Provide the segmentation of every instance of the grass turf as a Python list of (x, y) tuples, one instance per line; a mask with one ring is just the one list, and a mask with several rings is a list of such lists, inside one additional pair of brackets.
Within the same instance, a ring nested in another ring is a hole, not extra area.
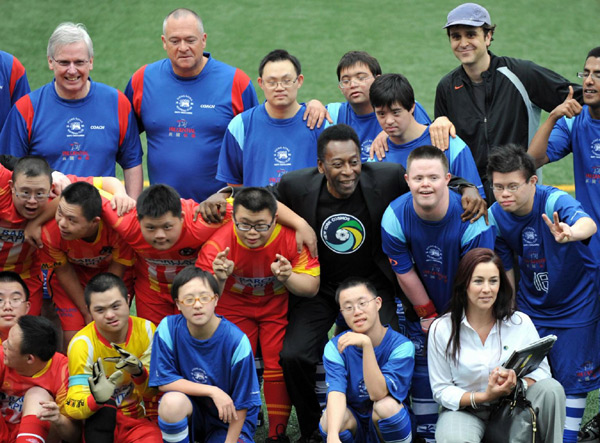
[[(190, 7), (202, 15), (208, 37), (207, 49), (218, 59), (241, 68), (255, 80), (259, 61), (269, 50), (285, 47), (302, 61), (305, 80), (299, 98), (302, 102), (316, 97), (325, 103), (343, 100), (336, 84), (335, 68), (340, 57), (348, 50), (366, 50), (379, 59), (384, 72), (401, 72), (411, 81), (417, 98), (432, 116), (435, 88), (440, 78), (458, 64), (450, 49), (443, 27), (448, 11), (461, 2), (457, 1), (433, 0), (425, 2), (417, 0), (367, 2), (355, 0), (343, 2), (308, 0), (293, 2), (266, 0), (258, 2), (248, 0), (228, 1), (206, 0), (202, 2), (151, 0), (144, 1), (86, 0), (76, 3), (63, 0), (23, 0), (2, 3), (2, 49), (16, 55), (27, 68), (30, 84), (34, 89), (51, 80), (52, 74), (48, 69), (45, 53), (48, 38), (57, 24), (63, 21), (83, 22), (87, 26), (95, 45), (93, 79), (123, 90), (133, 72), (142, 65), (164, 57), (160, 39), (162, 18), (175, 7)], [(592, 18), (600, 16), (600, 1), (573, 0), (566, 5), (562, 0), (490, 0), (482, 2), (498, 27), (491, 48), (495, 53), (532, 60), (578, 82), (575, 74), (583, 65), (585, 55), (592, 46), (597, 24)], [(572, 161), (568, 158), (544, 168), (544, 182), (549, 185), (573, 184)], [(591, 410), (598, 411), (597, 396), (593, 398)], [(259, 100), (265, 99), (259, 89)]]

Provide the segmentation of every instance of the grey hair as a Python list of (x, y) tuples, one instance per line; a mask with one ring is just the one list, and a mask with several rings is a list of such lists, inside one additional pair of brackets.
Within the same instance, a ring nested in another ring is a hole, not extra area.
[(202, 34), (204, 33), (203, 23), (200, 16), (197, 13), (190, 9), (184, 8), (179, 8), (170, 12), (165, 18), (163, 22), (163, 35), (166, 35), (166, 25), (169, 18), (179, 19), (186, 16), (191, 15), (196, 18), (198, 25), (199, 32)]
[(84, 25), (80, 23), (76, 24), (71, 22), (66, 22), (59, 24), (52, 34), (48, 42), (47, 51), (47, 56), (51, 58), (55, 55), (57, 48), (82, 41), (86, 44), (88, 51), (88, 56), (91, 60), (93, 56), (93, 43)]

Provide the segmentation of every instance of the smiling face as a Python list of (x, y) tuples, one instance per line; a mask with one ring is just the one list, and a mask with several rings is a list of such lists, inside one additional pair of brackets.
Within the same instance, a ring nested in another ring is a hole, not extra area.
[[(257, 212), (253, 212), (238, 204), (235, 208), (233, 216), (234, 218), (234, 228), (237, 235), (244, 245), (252, 249), (264, 246), (271, 236), (276, 226), (276, 219), (267, 208)], [(257, 231), (255, 227), (258, 225), (260, 229), (260, 225), (271, 225), (267, 231)], [(244, 228), (244, 225), (254, 225), (249, 231), (242, 231), (238, 225)]]
[(327, 189), (332, 196), (339, 199), (345, 199), (350, 197), (354, 192), (358, 183), (362, 167), (359, 149), (352, 140), (333, 140), (328, 143), (324, 151), (324, 161), (318, 160), (318, 168), (319, 172), (325, 175), (327, 182)]
[(584, 67), (584, 75), (588, 74), (583, 80), (583, 97), (584, 103), (590, 107), (590, 111), (595, 118), (600, 118), (600, 81), (589, 74), (600, 75), (600, 58), (596, 57), (589, 57), (586, 61)]
[(81, 206), (76, 204), (69, 204), (65, 199), (61, 197), (59, 203), (55, 216), (56, 221), (62, 238), (66, 240), (71, 240), (95, 237), (98, 231), (98, 226), (100, 218), (96, 217), (90, 221), (86, 219)]
[(162, 36), (163, 48), (167, 51), (167, 55), (171, 62), (174, 73), (182, 77), (190, 77), (198, 75), (203, 67), (203, 56), (206, 45), (206, 33), (202, 32), (199, 27), (199, 23), (193, 15), (189, 14), (180, 17), (176, 19), (172, 16), (168, 18), (165, 28), (165, 32)]
[(491, 310), (496, 300), (498, 292), (500, 288), (500, 275), (499, 270), (495, 263), (491, 262), (477, 264), (474, 270), (467, 288), (467, 309), (469, 312), (478, 311), (486, 311)]
[(170, 210), (165, 215), (158, 217), (145, 216), (139, 221), (142, 234), (147, 243), (157, 250), (166, 250), (172, 247), (179, 239), (183, 226), (183, 212), (181, 217), (174, 216)]
[(89, 91), (88, 86), (89, 73), (93, 68), (93, 57), (89, 57), (88, 47), (84, 41), (77, 42), (58, 47), (55, 52), (53, 57), (48, 58), (49, 69), (54, 72), (55, 80), (55, 87), (58, 94), (61, 98), (68, 99), (79, 99), (85, 97)]
[(442, 163), (439, 159), (420, 158), (412, 160), (408, 165), (407, 172), (405, 177), (413, 198), (413, 205), (417, 213), (420, 217), (430, 219), (430, 217), (423, 215), (428, 213), (439, 212), (442, 216), (445, 215), (448, 205), (449, 191), (447, 186), (451, 176), (445, 169)]
[(339, 295), (339, 303), (344, 319), (353, 332), (368, 334), (379, 321), (379, 310), (382, 303), (382, 299), (373, 295), (363, 284), (342, 290)]
[(483, 28), (477, 27), (458, 25), (449, 28), (449, 37), (452, 49), (456, 58), (460, 61), (462, 65), (473, 66), (484, 64), (488, 62), (489, 57), (488, 52), (488, 48), (491, 43), (492, 33), (484, 34)]

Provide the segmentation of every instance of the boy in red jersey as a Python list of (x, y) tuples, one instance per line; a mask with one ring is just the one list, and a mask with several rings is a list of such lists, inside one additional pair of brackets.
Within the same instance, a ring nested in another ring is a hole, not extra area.
[(0, 441), (7, 443), (58, 441), (63, 440), (74, 442), (79, 440), (81, 430), (79, 426), (63, 414), (68, 382), (67, 357), (57, 352), (58, 334), (51, 321), (43, 317), (25, 315), (20, 317), (10, 331), (7, 339), (3, 341), (0, 351)]
[(14, 326), (19, 318), (29, 312), (30, 306), (29, 298), (30, 294), (27, 286), (20, 276), (16, 273), (11, 271), (0, 271), (0, 342), (4, 340), (8, 337), (9, 330)]
[(102, 210), (102, 199), (99, 191), (89, 183), (77, 182), (70, 185), (61, 193), (55, 218), (44, 225), (42, 229), (42, 240), (44, 247), (40, 255), (43, 269), (49, 269), (47, 278), (48, 286), (62, 325), (64, 350), (75, 333), (92, 320), (85, 304), (83, 288), (92, 277), (101, 272), (110, 272), (123, 278), (127, 269), (133, 265), (133, 251), (116, 233), (101, 220)]
[(267, 441), (289, 441), (285, 435), (291, 404), (285, 385), (279, 357), (287, 324), (288, 300), (288, 291), (300, 296), (312, 297), (318, 292), (320, 268), (318, 260), (311, 257), (306, 246), (299, 254), (296, 247), (295, 231), (277, 223), (277, 202), (272, 194), (265, 189), (249, 187), (238, 192), (233, 203), (233, 221), (219, 229), (203, 247), (198, 258), (197, 266), (206, 270), (213, 269), (222, 293), (215, 311), (238, 326), (249, 338), (255, 354), (259, 340), (265, 367), (264, 374), (264, 391), (269, 420), (269, 433)]

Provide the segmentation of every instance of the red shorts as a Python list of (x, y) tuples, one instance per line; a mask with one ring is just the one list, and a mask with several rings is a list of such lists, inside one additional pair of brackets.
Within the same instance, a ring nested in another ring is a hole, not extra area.
[(259, 341), (265, 370), (282, 370), (279, 361), (279, 355), (282, 349), (285, 333), (288, 323), (287, 317), (288, 309), (288, 294), (263, 296), (252, 296), (224, 293), (218, 302), (216, 309), (217, 314), (222, 315), (241, 329), (249, 338), (254, 354), (257, 355), (257, 345)]
[(180, 314), (180, 312), (170, 295), (167, 297), (162, 294), (155, 292), (149, 294), (141, 292), (137, 290), (135, 295), (136, 305), (136, 316), (149, 320), (157, 326), (163, 318), (169, 315), (173, 315)]
[(9, 423), (5, 421), (3, 416), (0, 414), (0, 441), (4, 443), (14, 443), (16, 440), (19, 431), (19, 427), (20, 423)]
[(145, 443), (162, 443), (163, 441), (161, 432), (157, 424), (146, 418), (134, 418), (123, 414), (119, 411), (117, 411), (116, 418), (116, 426), (114, 436), (115, 438), (114, 442), (126, 443), (139, 442), (143, 441)]

